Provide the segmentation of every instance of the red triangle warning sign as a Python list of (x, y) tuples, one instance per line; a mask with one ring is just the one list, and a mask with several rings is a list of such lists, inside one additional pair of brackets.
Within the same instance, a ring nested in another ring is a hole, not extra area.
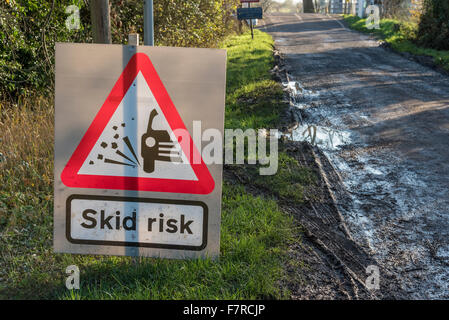
[(61, 179), (65, 186), (76, 188), (112, 189), (197, 194), (210, 194), (214, 189), (215, 183), (209, 171), (185, 126), (179, 114), (148, 56), (142, 53), (136, 53), (129, 62), (62, 172)]

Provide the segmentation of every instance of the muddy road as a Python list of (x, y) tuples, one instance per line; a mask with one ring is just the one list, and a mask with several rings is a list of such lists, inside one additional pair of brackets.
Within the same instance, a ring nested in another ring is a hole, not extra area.
[(379, 42), (370, 36), (347, 29), (340, 18), (316, 14), (274, 14), (265, 18), (259, 27), (273, 36), (277, 48), (284, 57), (290, 80), (285, 86), (295, 98), (294, 108), (298, 109), (302, 123), (292, 134), (294, 140), (309, 140), (320, 147), (339, 173), (347, 194), (335, 200), (355, 242), (373, 257), (382, 267), (393, 274), (408, 298), (449, 298), (449, 78), (379, 46)]

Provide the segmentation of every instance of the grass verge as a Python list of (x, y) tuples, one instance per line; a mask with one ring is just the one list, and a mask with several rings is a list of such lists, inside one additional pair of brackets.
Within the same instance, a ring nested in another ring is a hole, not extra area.
[[(284, 267), (287, 259), (286, 250), (289, 243), (298, 241), (297, 226), (293, 218), (282, 213), (274, 197), (263, 197), (250, 195), (243, 185), (232, 181), (224, 181), (221, 235), (221, 252), (219, 260), (187, 260), (183, 261), (143, 258), (136, 265), (130, 257), (117, 257), (61, 254), (54, 254), (52, 250), (53, 216), (52, 174), (53, 170), (53, 101), (42, 98), (22, 100), (17, 105), (1, 102), (0, 110), (0, 299), (50, 298), (57, 299), (232, 299), (285, 298), (289, 293), (279, 285), (286, 275)], [(273, 41), (269, 35), (256, 30), (254, 42), (248, 33), (228, 38), (221, 47), (228, 49), (228, 74), (226, 118), (226, 128), (266, 128), (275, 127), (283, 108), (281, 86), (270, 78), (269, 69), (273, 67), (272, 47)], [(271, 179), (259, 179), (255, 185), (270, 187), (276, 180), (276, 193), (289, 197), (311, 181), (306, 178), (311, 174), (282, 152), (278, 175)], [(77, 265), (81, 272), (81, 290), (69, 291), (65, 288), (65, 268), (70, 265)], [(304, 179), (290, 173), (299, 169), (304, 175)], [(294, 189), (288, 176), (297, 179)], [(302, 197), (296, 197), (296, 201), (302, 201)]]
[(393, 19), (381, 19), (379, 24), (380, 28), (378, 29), (368, 29), (366, 26), (366, 20), (353, 15), (344, 15), (344, 19), (348, 24), (350, 28), (361, 32), (374, 34), (382, 39), (390, 45), (395, 50), (399, 52), (405, 52), (420, 56), (429, 56), (433, 58), (434, 63), (449, 72), (449, 51), (436, 50), (434, 49), (420, 47), (414, 44), (412, 40), (417, 27), (416, 24), (405, 22)]

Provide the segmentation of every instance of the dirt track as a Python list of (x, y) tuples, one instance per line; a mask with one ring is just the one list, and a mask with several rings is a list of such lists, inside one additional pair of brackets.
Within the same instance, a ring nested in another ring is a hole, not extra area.
[[(337, 206), (341, 212), (355, 242), (373, 257), (383, 269), (394, 275), (400, 286), (408, 298), (449, 298), (449, 78), (434, 71), (380, 47), (378, 42), (369, 36), (348, 30), (338, 18), (315, 14), (279, 14), (265, 17), (260, 29), (271, 34), (275, 40), (276, 47), (284, 57), (288, 73), (299, 84), (293, 92), (304, 125), (313, 125), (324, 130), (318, 137), (332, 133), (341, 144), (337, 146), (322, 145), (322, 149), (339, 174), (347, 191), (345, 195), (336, 197)], [(296, 131), (296, 139), (302, 139), (303, 126)], [(318, 139), (318, 146), (323, 142)]]

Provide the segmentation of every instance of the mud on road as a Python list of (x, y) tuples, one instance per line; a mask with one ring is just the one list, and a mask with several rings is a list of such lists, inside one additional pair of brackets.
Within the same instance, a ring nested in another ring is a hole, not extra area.
[[(339, 18), (317, 14), (278, 14), (265, 17), (261, 30), (271, 34), (285, 62), (285, 88), (292, 98), (291, 109), (299, 123), (289, 134), (291, 140), (308, 141), (316, 145), (316, 152), (323, 154), (324, 174), (331, 172), (332, 199), (347, 231), (347, 239), (352, 239), (362, 254), (354, 256), (363, 266), (370, 259), (381, 268), (381, 291), (364, 295), (360, 298), (449, 298), (449, 78), (381, 47), (375, 38), (349, 30)], [(321, 285), (316, 284), (316, 297), (332, 298), (332, 294), (321, 288), (329, 273), (322, 273)], [(317, 215), (326, 215), (325, 210), (318, 208)], [(320, 281), (318, 276), (312, 281)], [(358, 269), (359, 279), (362, 271)]]

